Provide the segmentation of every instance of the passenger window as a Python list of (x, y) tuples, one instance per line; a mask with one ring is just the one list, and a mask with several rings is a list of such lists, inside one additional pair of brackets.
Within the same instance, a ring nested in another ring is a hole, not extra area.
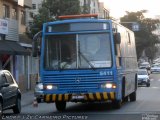
[(129, 32), (127, 32), (128, 36), (128, 44), (131, 44), (131, 40)]
[(4, 85), (2, 84), (7, 83), (6, 77), (3, 75), (1, 75), (0, 78), (0, 85)]
[(122, 60), (121, 53), (120, 45), (116, 44), (116, 54), (117, 52), (116, 57), (116, 63), (117, 67), (121, 67), (121, 60), (122, 62), (121, 58)]
[(13, 84), (14, 82), (10, 74), (9, 73), (5, 73), (6, 78), (9, 84)]

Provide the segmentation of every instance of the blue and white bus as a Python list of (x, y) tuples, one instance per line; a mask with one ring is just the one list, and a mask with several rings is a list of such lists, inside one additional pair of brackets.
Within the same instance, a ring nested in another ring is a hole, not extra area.
[[(43, 27), (40, 54), (40, 85), (39, 89), (44, 96), (44, 102), (50, 103), (55, 102), (57, 110), (61, 111), (66, 109), (66, 102), (103, 102), (108, 101), (112, 102), (115, 108), (120, 108), (123, 101), (125, 100), (136, 101), (137, 79), (137, 60), (134, 33), (130, 30), (119, 24), (110, 20), (94, 18), (97, 15), (71, 15), (69, 16), (63, 16), (59, 17), (64, 20), (61, 20), (52, 22), (44, 23)], [(38, 52), (37, 51), (37, 46), (34, 46), (34, 53)]]

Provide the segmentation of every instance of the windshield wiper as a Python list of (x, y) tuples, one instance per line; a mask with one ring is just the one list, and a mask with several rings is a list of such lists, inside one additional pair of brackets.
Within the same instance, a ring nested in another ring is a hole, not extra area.
[(94, 71), (95, 69), (95, 68), (85, 56), (79, 51), (79, 53), (82, 57), (90, 66)]

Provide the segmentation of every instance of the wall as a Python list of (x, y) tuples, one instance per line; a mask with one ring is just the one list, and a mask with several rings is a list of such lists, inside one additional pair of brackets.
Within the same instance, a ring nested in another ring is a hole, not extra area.
[[(20, 0), (20, 1), (24, 2), (24, 6), (27, 7), (32, 7), (32, 0)], [(14, 2), (18, 3), (19, 0), (13, 0)]]
[(19, 30), (19, 34), (24, 34), (26, 31), (26, 25), (21, 24), (21, 11), (25, 11), (23, 8), (19, 7), (18, 10), (18, 14), (19, 14), (18, 18), (19, 22), (18, 21)]

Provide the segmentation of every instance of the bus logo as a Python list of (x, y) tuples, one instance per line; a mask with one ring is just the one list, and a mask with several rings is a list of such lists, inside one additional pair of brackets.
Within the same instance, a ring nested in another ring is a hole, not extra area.
[(76, 78), (75, 81), (78, 85), (80, 82), (80, 78)]

